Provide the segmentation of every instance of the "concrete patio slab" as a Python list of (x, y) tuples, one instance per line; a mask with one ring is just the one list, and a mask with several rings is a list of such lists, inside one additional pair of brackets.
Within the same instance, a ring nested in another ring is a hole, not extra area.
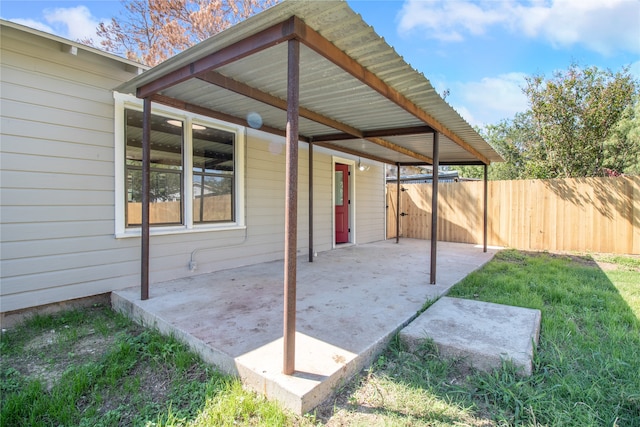
[(141, 302), (139, 287), (112, 292), (112, 306), (144, 324), (157, 327), (161, 332), (174, 335), (192, 347), (207, 361), (232, 374), (239, 375), (246, 386), (282, 403), (286, 407), (297, 413), (306, 413), (331, 395), (334, 389), (365, 367), (382, 351), (393, 335), (413, 319), (426, 301), (438, 298), (457, 282), (490, 260), (497, 251), (492, 248), (485, 254), (479, 246), (438, 242), (437, 285), (429, 285), (429, 241), (402, 239), (399, 244), (391, 241), (344, 247), (321, 253), (310, 263), (303, 257), (299, 258), (297, 268), (296, 370), (292, 376), (283, 375), (283, 260), (194, 276), (152, 285), (150, 289), (150, 299)]
[(446, 357), (463, 358), (466, 363), (475, 368), (487, 371), (500, 367), (503, 360), (511, 360), (515, 366), (519, 367), (524, 375), (531, 375), (534, 346), (538, 344), (541, 316), (540, 310), (516, 307), (471, 300), (443, 297), (436, 302), (404, 329), (400, 333), (400, 337), (408, 342), (410, 346), (414, 346), (425, 338), (433, 339), (439, 350), (440, 354)]

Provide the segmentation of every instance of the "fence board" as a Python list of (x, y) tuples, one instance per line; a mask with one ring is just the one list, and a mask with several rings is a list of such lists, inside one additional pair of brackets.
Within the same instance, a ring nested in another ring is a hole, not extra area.
[(387, 239), (395, 238), (397, 228), (396, 223), (397, 201), (397, 195), (396, 186), (392, 185), (388, 185), (386, 191), (387, 205)]
[[(545, 180), (496, 181), (488, 182), (488, 244), (525, 250), (583, 251), (640, 254), (640, 176), (611, 178), (592, 178)], [(444, 241), (482, 244), (483, 182), (440, 183), (438, 207), (439, 220), (438, 239)], [(425, 239), (431, 238), (431, 184), (403, 184), (400, 203), (401, 211), (408, 214), (401, 219), (400, 236)], [(387, 191), (388, 203), (388, 237), (395, 237), (395, 184), (390, 184)]]
[[(180, 224), (182, 206), (180, 201), (170, 201), (166, 202), (154, 202), (150, 203), (150, 224)], [(228, 220), (228, 215), (232, 208), (232, 204), (231, 195), (228, 194), (224, 195), (208, 196), (204, 198), (203, 214), (208, 221), (221, 221)], [(130, 224), (140, 224), (141, 220), (142, 204), (138, 202), (127, 202), (127, 210), (128, 220)], [(200, 211), (200, 197), (193, 200), (193, 209), (194, 213)]]

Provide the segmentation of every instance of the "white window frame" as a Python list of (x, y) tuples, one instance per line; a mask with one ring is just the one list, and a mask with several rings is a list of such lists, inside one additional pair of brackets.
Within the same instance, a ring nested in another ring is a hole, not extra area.
[[(150, 226), (150, 235), (160, 235), (233, 230), (246, 228), (245, 209), (245, 162), (246, 128), (242, 126), (236, 125), (165, 106), (152, 102), (152, 113), (165, 117), (183, 121), (186, 129), (191, 129), (193, 123), (224, 130), (235, 134), (234, 151), (234, 185), (235, 221), (229, 222), (194, 224), (193, 219), (193, 185), (192, 136), (191, 132), (184, 132), (183, 177), (184, 198), (183, 205), (183, 212), (184, 224), (165, 226)], [(143, 111), (143, 101), (131, 95), (114, 92), (115, 110), (115, 160), (115, 238), (139, 237), (141, 233), (141, 227), (126, 227), (125, 212), (126, 207), (125, 156), (125, 109)]]

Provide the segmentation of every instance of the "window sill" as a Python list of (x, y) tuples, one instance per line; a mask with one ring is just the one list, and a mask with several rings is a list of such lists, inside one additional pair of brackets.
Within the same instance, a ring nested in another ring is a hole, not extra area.
[[(233, 224), (198, 226), (188, 229), (184, 226), (176, 227), (150, 227), (150, 236), (171, 235), (176, 235), (198, 233), (241, 230), (246, 230), (246, 226), (233, 223)], [(128, 229), (123, 232), (115, 232), (115, 239), (137, 238), (141, 237), (141, 228), (131, 228), (133, 229)]]

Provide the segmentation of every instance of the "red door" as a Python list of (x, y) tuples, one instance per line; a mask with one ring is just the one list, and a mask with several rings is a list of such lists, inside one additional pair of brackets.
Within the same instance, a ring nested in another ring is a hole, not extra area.
[(349, 241), (349, 206), (348, 175), (349, 177), (348, 165), (342, 164), (335, 164), (335, 219), (336, 243), (345, 243)]

